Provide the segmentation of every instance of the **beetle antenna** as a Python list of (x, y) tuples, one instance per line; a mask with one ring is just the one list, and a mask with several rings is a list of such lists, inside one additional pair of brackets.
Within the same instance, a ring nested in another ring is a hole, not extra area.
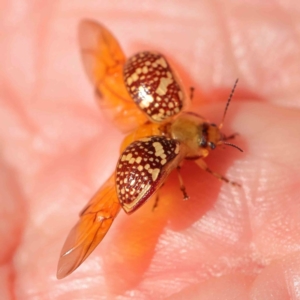
[(243, 152), (243, 150), (234, 144), (231, 143), (223, 142), (223, 144), (233, 147), (237, 149), (241, 152)]
[(223, 126), (226, 114), (230, 103), (234, 93), (236, 87), (238, 82), (238, 79), (236, 79), (235, 83), (228, 99), (227, 102), (223, 116), (222, 120), (218, 127), (219, 127), (220, 130)]

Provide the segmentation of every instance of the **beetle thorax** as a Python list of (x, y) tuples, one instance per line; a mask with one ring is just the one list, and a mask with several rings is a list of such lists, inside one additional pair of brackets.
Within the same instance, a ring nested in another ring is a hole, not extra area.
[(186, 146), (186, 158), (191, 158), (206, 157), (209, 153), (210, 150), (214, 149), (217, 145), (222, 139), (222, 134), (219, 129), (215, 124), (208, 123), (201, 117), (195, 114), (183, 113), (175, 119), (170, 125), (169, 129), (169, 133), (171, 137), (177, 140)]

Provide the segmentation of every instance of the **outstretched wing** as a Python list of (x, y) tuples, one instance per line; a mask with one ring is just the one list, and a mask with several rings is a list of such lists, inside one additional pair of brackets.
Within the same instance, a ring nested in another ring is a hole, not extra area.
[(120, 209), (120, 205), (117, 197), (115, 185), (115, 177), (113, 174), (89, 202), (80, 215), (80, 219), (70, 232), (61, 251), (60, 258), (58, 263), (57, 276), (58, 279), (64, 278), (75, 270), (91, 253), (101, 241), (104, 237), (109, 229), (113, 221)]
[(105, 112), (122, 131), (128, 131), (146, 122), (147, 118), (138, 108), (127, 92), (124, 81), (123, 69), (126, 58), (116, 38), (102, 25), (90, 20), (84, 20), (80, 23), (79, 30), (79, 38), (82, 60), (89, 78), (95, 87), (95, 91), (101, 107)]

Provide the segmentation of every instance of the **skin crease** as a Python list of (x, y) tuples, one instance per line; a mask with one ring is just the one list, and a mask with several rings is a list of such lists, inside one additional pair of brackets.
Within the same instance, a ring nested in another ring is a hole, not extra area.
[[(187, 1), (118, 1), (14, 1), (1, 1), (0, 110), (0, 183), (2, 195), (0, 205), (0, 283), (1, 299), (232, 299), (271, 300), (300, 299), (300, 209), (299, 198), (300, 66), (299, 24), (300, 6), (298, 0), (284, 1)], [(176, 174), (172, 174), (163, 189), (157, 209), (152, 213), (153, 200), (128, 218), (122, 210), (103, 242), (80, 268), (67, 278), (58, 281), (55, 276), (59, 252), (68, 233), (77, 220), (79, 212), (113, 170), (118, 158), (118, 151), (123, 135), (104, 118), (93, 99), (92, 88), (85, 75), (79, 56), (76, 34), (78, 20), (88, 17), (100, 21), (116, 35), (127, 55), (146, 48), (162, 52), (174, 62), (187, 87), (192, 86), (196, 88), (192, 109), (218, 124), (235, 79), (239, 77), (239, 83), (224, 125), (224, 132), (242, 134), (233, 141), (245, 150), (243, 154), (230, 147), (216, 150), (206, 160), (210, 168), (242, 184), (242, 188), (236, 188), (219, 181), (187, 161), (181, 172), (190, 199), (183, 202)]]

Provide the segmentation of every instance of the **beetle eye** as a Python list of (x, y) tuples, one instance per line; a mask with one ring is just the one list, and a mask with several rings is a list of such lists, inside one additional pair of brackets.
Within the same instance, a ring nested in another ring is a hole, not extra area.
[(211, 142), (208, 144), (211, 149), (214, 150), (216, 147), (217, 146), (213, 143)]
[(207, 145), (207, 141), (205, 137), (202, 137), (199, 144), (201, 147), (206, 147)]

